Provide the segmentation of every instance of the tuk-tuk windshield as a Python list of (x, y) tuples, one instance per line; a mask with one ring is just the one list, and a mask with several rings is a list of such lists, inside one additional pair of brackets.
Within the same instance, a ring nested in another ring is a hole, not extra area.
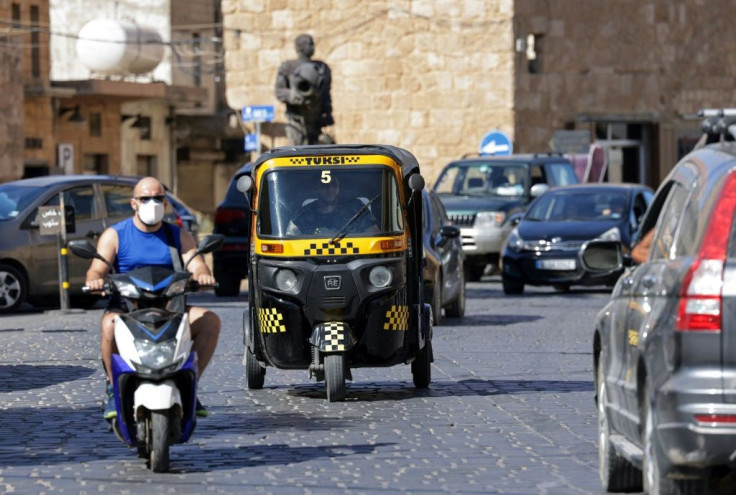
[(350, 167), (341, 167), (315, 169), (279, 168), (267, 172), (262, 180), (258, 211), (258, 232), (260, 236), (285, 238), (310, 238), (332, 236), (339, 233), (351, 236), (375, 236), (402, 233), (404, 226), (398, 185), (394, 172), (387, 166), (370, 166)]

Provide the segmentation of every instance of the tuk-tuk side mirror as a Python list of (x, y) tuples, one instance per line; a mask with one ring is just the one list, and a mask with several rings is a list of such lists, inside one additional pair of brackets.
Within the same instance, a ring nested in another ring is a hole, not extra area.
[(204, 237), (199, 243), (195, 252), (195, 255), (191, 257), (184, 267), (185, 271), (188, 265), (197, 255), (210, 253), (218, 248), (223, 244), (225, 240), (225, 236), (221, 234), (211, 234)]
[(414, 174), (409, 177), (408, 182), (409, 188), (413, 191), (421, 191), (425, 186), (425, 181), (420, 174)]
[(73, 240), (68, 242), (68, 248), (74, 255), (84, 259), (98, 259), (102, 261), (114, 272), (114, 268), (111, 263), (99, 254), (94, 246), (88, 240)]
[(236, 187), (240, 192), (244, 194), (249, 193), (253, 186), (253, 179), (248, 175), (243, 175), (237, 180)]

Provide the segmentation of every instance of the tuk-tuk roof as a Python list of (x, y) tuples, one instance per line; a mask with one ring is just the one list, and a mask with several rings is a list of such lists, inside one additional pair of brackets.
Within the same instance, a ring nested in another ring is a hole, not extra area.
[(407, 177), (414, 172), (419, 173), (419, 165), (414, 155), (405, 149), (390, 145), (380, 145), (374, 144), (370, 145), (354, 144), (338, 144), (334, 145), (307, 145), (278, 147), (261, 154), (253, 164), (253, 170), (266, 161), (274, 158), (300, 156), (353, 155), (359, 154), (370, 155), (383, 155), (392, 159), (401, 165), (402, 169), (402, 176)]

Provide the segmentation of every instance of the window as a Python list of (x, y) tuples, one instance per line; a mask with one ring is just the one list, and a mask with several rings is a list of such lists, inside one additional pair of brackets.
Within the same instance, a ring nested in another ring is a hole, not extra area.
[(104, 202), (108, 217), (122, 217), (132, 215), (132, 209), (130, 201), (133, 196), (133, 186), (119, 185), (102, 185), (101, 187)]
[(92, 175), (103, 174), (108, 174), (108, 156), (105, 154), (85, 154), (83, 160), (83, 173)]
[(689, 191), (682, 185), (675, 182), (672, 185), (664, 205), (659, 215), (659, 220), (657, 224), (657, 230), (653, 241), (650, 259), (672, 259), (676, 254), (675, 245), (675, 241), (678, 225), (682, 217), (688, 196)]
[(101, 114), (98, 112), (90, 112), (89, 117), (89, 133), (91, 137), (99, 137), (102, 135), (102, 131)]
[(154, 155), (137, 155), (137, 162), (136, 171), (137, 175), (142, 176), (151, 176), (155, 177), (157, 175), (156, 156)]
[(38, 78), (41, 76), (40, 59), (40, 41), (39, 20), (39, 6), (30, 6), (30, 15), (32, 27), (34, 28), (31, 33), (31, 73), (33, 78)]
[[(86, 220), (90, 220), (97, 217), (97, 209), (95, 203), (94, 191), (92, 186), (81, 186), (64, 191), (64, 198), (65, 208), (70, 206), (74, 208), (74, 217), (76, 223)], [(44, 206), (59, 206), (59, 195), (55, 195), (44, 204)]]

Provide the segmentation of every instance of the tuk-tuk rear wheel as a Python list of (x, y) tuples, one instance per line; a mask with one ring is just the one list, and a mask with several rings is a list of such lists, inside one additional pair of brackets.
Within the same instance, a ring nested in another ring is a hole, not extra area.
[(336, 402), (343, 401), (346, 396), (345, 369), (344, 364), (344, 354), (329, 354), (324, 356), (324, 367), (326, 388), (327, 398), (328, 402)]

